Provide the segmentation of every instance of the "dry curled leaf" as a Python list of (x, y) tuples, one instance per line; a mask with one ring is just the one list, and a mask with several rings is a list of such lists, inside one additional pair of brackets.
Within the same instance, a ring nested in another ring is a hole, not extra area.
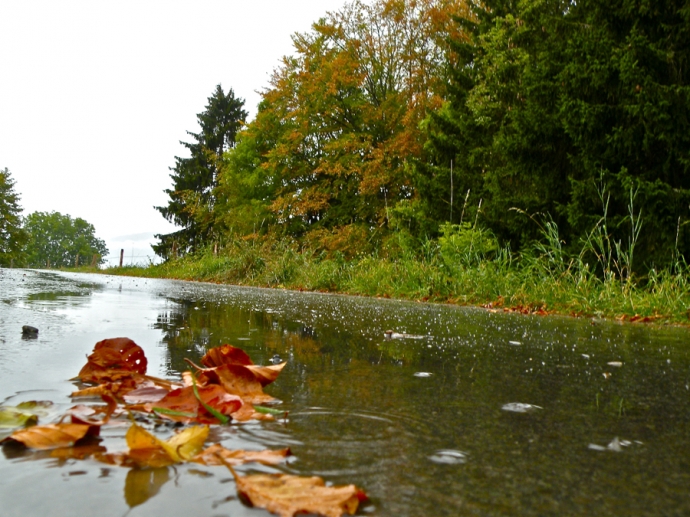
[(195, 462), (210, 466), (227, 464), (232, 465), (237, 465), (245, 463), (254, 462), (260, 463), (266, 465), (274, 465), (283, 462), (291, 453), (289, 448), (277, 450), (248, 451), (244, 450), (233, 450), (227, 449), (219, 444), (214, 444), (201, 452), (191, 460)]
[(262, 386), (253, 373), (244, 366), (233, 364), (228, 364), (211, 369), (202, 370), (199, 374), (198, 379), (200, 385), (220, 384), (228, 393), (239, 396), (244, 402), (252, 404), (260, 404), (274, 399), (273, 397), (263, 392)]
[(101, 398), (106, 402), (107, 406), (94, 406), (78, 405), (69, 409), (68, 413), (70, 414), (72, 423), (96, 426), (106, 425), (117, 408), (117, 402), (110, 393), (104, 393)]
[(252, 365), (253, 363), (249, 356), (241, 349), (228, 344), (224, 344), (219, 347), (211, 348), (201, 359), (202, 364), (208, 368), (213, 368), (227, 364)]
[(36, 426), (16, 431), (8, 438), (21, 442), (27, 447), (42, 450), (73, 446), (79, 440), (83, 438), (89, 433), (93, 435), (98, 435), (98, 427), (83, 424), (65, 423), (60, 423), (41, 426)]
[(99, 380), (103, 373), (110, 370), (132, 372), (144, 375), (146, 373), (147, 365), (147, 360), (143, 350), (135, 342), (128, 338), (114, 338), (103, 340), (97, 343), (92, 354), (88, 356), (87, 363), (81, 370), (77, 376), (84, 382), (95, 382), (102, 383), (103, 379)]
[(225, 463), (231, 470), (235, 479), (238, 492), (250, 502), (253, 506), (263, 508), (282, 517), (293, 517), (299, 513), (317, 514), (326, 517), (340, 517), (345, 513), (351, 515), (355, 513), (360, 502), (366, 499), (366, 495), (354, 485), (338, 486), (326, 486), (322, 478), (318, 477), (304, 477), (282, 474), (262, 474), (243, 476), (238, 476), (229, 465)]
[(244, 402), (237, 396), (229, 394), (219, 385), (210, 385), (197, 388), (198, 398), (196, 396), (192, 387), (187, 387), (174, 390), (158, 401), (141, 405), (130, 406), (130, 409), (141, 410), (148, 412), (156, 412), (159, 416), (183, 423), (195, 422), (200, 423), (218, 423), (217, 419), (208, 412), (204, 404), (221, 414), (229, 417), (241, 408)]
[(242, 349), (226, 344), (219, 347), (212, 348), (202, 357), (201, 361), (203, 365), (210, 369), (221, 367), (227, 365), (238, 365), (243, 366), (250, 370), (263, 387), (275, 381), (286, 364), (285, 362), (281, 364), (266, 366), (255, 365), (250, 358)]

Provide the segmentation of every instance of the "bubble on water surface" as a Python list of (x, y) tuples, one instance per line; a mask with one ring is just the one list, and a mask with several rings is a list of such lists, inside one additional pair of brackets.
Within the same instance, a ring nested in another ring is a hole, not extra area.
[(442, 464), (462, 464), (466, 463), (467, 459), (467, 455), (461, 451), (453, 450), (438, 450), (434, 455), (429, 456), (429, 460), (435, 463)]
[(521, 413), (528, 413), (533, 412), (539, 409), (543, 409), (542, 407), (535, 405), (524, 403), (515, 402), (513, 403), (508, 403), (502, 406), (502, 410), (507, 411)]
[(426, 378), (427, 377), (431, 377), (432, 375), (432, 373), (428, 372), (415, 372), (413, 375), (416, 377)]

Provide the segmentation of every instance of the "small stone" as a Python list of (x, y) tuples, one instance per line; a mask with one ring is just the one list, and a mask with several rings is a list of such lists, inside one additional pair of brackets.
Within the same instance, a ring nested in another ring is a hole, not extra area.
[(27, 325), (22, 326), (22, 334), (26, 336), (34, 336), (38, 334), (39, 330), (35, 327)]

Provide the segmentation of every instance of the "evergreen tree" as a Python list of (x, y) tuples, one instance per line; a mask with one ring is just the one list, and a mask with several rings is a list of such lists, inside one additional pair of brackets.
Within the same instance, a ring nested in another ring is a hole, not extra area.
[[(419, 167), (419, 189), (430, 208), (449, 185), (448, 168), (453, 159), (456, 190), (472, 189), (474, 207), (481, 197), (484, 220), (498, 235), (518, 246), (538, 236), (538, 228), (523, 212), (554, 218), (569, 245), (579, 247), (584, 236), (599, 222), (606, 207), (612, 241), (632, 242), (631, 219), (642, 213), (644, 228), (637, 246), (642, 259), (659, 263), (670, 258), (677, 242), (680, 251), (690, 252), (690, 235), (684, 236), (682, 222), (688, 220), (690, 196), (690, 67), (690, 13), (686, 1), (600, 0), (491, 0), (475, 5), (473, 23), (462, 22), (471, 29), (469, 41), (456, 39), (448, 59), (451, 86), (446, 105), (428, 121), (430, 165)], [(631, 212), (630, 194), (637, 192)], [(447, 220), (445, 212), (433, 216)]]
[(154, 251), (164, 258), (170, 257), (174, 248), (176, 252), (182, 254), (193, 251), (208, 241), (213, 231), (213, 213), (215, 202), (215, 190), (224, 152), (234, 147), (236, 135), (247, 116), (247, 112), (243, 109), (244, 101), (235, 97), (232, 89), (225, 93), (219, 84), (208, 101), (205, 111), (196, 115), (201, 129), (200, 133), (186, 132), (195, 140), (191, 143), (181, 142), (190, 152), (190, 158), (175, 157), (175, 166), (171, 168), (172, 172), (173, 187), (164, 191), (171, 197), (167, 206), (155, 207), (167, 220), (182, 228), (178, 231), (164, 235), (155, 235), (161, 242), (153, 247)]
[(14, 187), (15, 183), (9, 170), (6, 168), (0, 171), (0, 266), (5, 267), (21, 263), (23, 247), (27, 237), (26, 232), (22, 229), (21, 213), (22, 209), (19, 205), (20, 198), (19, 194), (15, 192)]

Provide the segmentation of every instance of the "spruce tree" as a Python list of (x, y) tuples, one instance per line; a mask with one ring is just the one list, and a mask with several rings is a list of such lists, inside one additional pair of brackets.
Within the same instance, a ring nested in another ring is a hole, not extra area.
[(166, 260), (174, 252), (184, 254), (196, 250), (210, 239), (213, 231), (213, 212), (218, 175), (224, 152), (233, 147), (237, 133), (247, 116), (247, 112), (243, 108), (245, 100), (235, 97), (232, 88), (226, 93), (218, 84), (203, 112), (196, 115), (201, 129), (199, 133), (187, 132), (193, 139), (193, 143), (179, 142), (191, 152), (188, 158), (175, 157), (175, 164), (170, 175), (173, 181), (173, 187), (164, 191), (171, 197), (167, 206), (155, 207), (166, 219), (182, 228), (174, 233), (155, 236), (161, 240), (159, 244), (153, 246), (154, 251)]

